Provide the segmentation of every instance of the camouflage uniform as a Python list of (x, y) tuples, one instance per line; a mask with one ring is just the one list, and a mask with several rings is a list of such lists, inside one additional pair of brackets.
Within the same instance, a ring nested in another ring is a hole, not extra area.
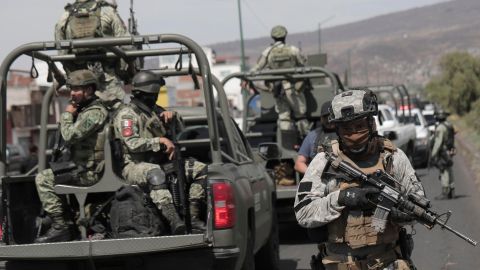
[[(303, 92), (304, 84), (303, 82), (292, 82), (284, 80), (282, 83), (285, 93), (281, 95), (275, 96), (276, 105), (275, 108), (278, 115), (278, 125), (280, 130), (291, 131), (297, 129), (302, 138), (308, 133), (310, 126), (306, 119), (301, 119), (297, 121), (296, 126), (292, 118), (292, 113), (298, 118), (305, 118), (307, 110), (305, 96)], [(301, 67), (306, 64), (306, 58), (302, 55), (297, 47), (288, 45), (281, 41), (276, 41), (275, 43), (265, 49), (256, 64), (251, 70), (253, 72), (265, 69), (275, 69), (284, 68)], [(283, 64), (276, 64), (274, 55), (271, 53), (279, 50), (282, 51), (282, 57), (289, 58), (281, 63)], [(276, 26), (272, 30), (272, 37), (276, 36), (275, 34)], [(280, 33), (279, 37), (286, 34), (286, 29), (280, 29), (285, 31), (284, 33)]]
[(434, 143), (432, 151), (432, 159), (440, 171), (439, 177), (441, 182), (442, 190), (442, 195), (436, 198), (442, 199), (451, 198), (453, 197), (454, 183), (453, 170), (452, 172), (453, 161), (451, 156), (449, 152), (452, 149), (448, 149), (447, 142), (450, 139), (449, 136), (453, 136), (449, 130), (454, 130), (450, 123), (446, 121), (443, 121), (435, 128)]
[[(160, 165), (152, 163), (145, 162), (149, 157), (157, 155), (167, 155), (159, 152), (161, 149), (160, 137), (165, 137), (166, 131), (160, 119), (153, 113), (149, 112), (147, 108), (141, 109), (142, 104), (137, 103), (132, 99), (132, 103), (124, 107), (117, 112), (114, 121), (115, 130), (117, 138), (122, 138), (124, 145), (125, 152), (124, 156), (125, 166), (122, 171), (123, 177), (130, 183), (144, 186), (148, 185), (147, 174), (153, 170), (161, 170)], [(205, 192), (200, 180), (206, 179), (206, 165), (198, 161), (194, 161), (192, 166), (185, 164), (185, 172), (192, 168), (192, 177), (195, 181), (191, 186), (189, 192), (191, 201), (200, 200), (204, 200), (205, 196)], [(160, 209), (166, 205), (173, 203), (172, 196), (168, 189), (158, 189), (150, 191), (150, 196), (155, 204)]]
[[(77, 0), (75, 3), (66, 5), (64, 12), (55, 27), (55, 40), (60, 40), (84, 38), (103, 37), (114, 37), (129, 36), (126, 26), (116, 10), (116, 6), (110, 4), (105, 1), (85, 0)], [(110, 101), (114, 99), (123, 100), (125, 96), (122, 81), (117, 73), (117, 68), (118, 62), (114, 61), (104, 62), (90, 62), (80, 61), (73, 63), (64, 63), (64, 67), (67, 72), (79, 69), (87, 68), (93, 71), (99, 76), (101, 85), (100, 89), (105, 89), (103, 93), (98, 95), (103, 100)], [(87, 5), (88, 8), (96, 2), (98, 14), (94, 14), (99, 17), (99, 26), (93, 29), (91, 28), (87, 29), (88, 25), (80, 30), (76, 34), (72, 29), (72, 21), (75, 16), (70, 14), (77, 5)]]
[[(328, 229), (328, 235), (322, 244), (325, 249), (322, 258), (322, 262), (327, 270), (351, 269), (360, 270), (407, 270), (411, 269), (406, 259), (401, 259), (396, 249), (396, 245), (401, 227), (400, 222), (389, 219), (384, 232), (376, 232), (372, 227), (372, 211), (365, 208), (354, 208), (341, 201), (339, 197), (345, 198), (345, 190), (349, 190), (354, 193), (353, 188), (364, 190), (361, 183), (346, 183), (338, 176), (338, 172), (330, 165), (323, 151), (327, 151), (348, 162), (368, 174), (372, 173), (378, 169), (388, 171), (399, 183), (397, 187), (404, 194), (417, 194), (424, 197), (423, 187), (415, 175), (415, 171), (403, 151), (397, 148), (389, 141), (380, 137), (373, 137), (369, 142), (370, 146), (361, 159), (353, 159), (343, 151), (345, 144), (341, 149), (339, 141), (333, 140), (331, 144), (331, 149), (324, 149), (316, 155), (309, 165), (305, 174), (298, 187), (294, 205), (294, 209), (298, 223), (304, 228), (316, 228), (324, 226)], [(375, 106), (370, 107), (363, 102), (363, 92), (359, 95), (346, 93), (339, 102), (336, 101), (337, 95), (332, 102), (332, 119), (342, 119), (348, 113), (342, 114), (344, 108), (351, 108), (355, 111), (349, 115), (358, 115), (362, 117), (372, 117), (376, 110)], [(344, 125), (348, 125), (357, 118), (345, 120)], [(374, 134), (373, 124), (370, 124), (370, 134)], [(346, 197), (351, 199), (357, 197), (347, 193)], [(365, 108), (373, 108), (369, 112)]]
[[(65, 112), (61, 115), (60, 124), (61, 134), (66, 144), (70, 146), (72, 155), (71, 160), (79, 167), (86, 169), (78, 175), (78, 179), (72, 179), (72, 183), (86, 186), (94, 184), (99, 178), (99, 173), (103, 172), (103, 148), (104, 136), (102, 132), (108, 116), (108, 111), (97, 101), (93, 101), (79, 112), (76, 121), (71, 113)], [(63, 209), (61, 201), (59, 197), (54, 191), (55, 177), (51, 169), (47, 169), (36, 175), (36, 185), (40, 200), (45, 211), (50, 214), (55, 215), (59, 215), (63, 214)]]

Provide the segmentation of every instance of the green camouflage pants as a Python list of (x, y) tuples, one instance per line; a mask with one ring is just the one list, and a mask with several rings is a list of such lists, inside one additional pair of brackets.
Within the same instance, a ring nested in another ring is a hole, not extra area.
[[(147, 176), (148, 172), (154, 169), (161, 169), (160, 165), (144, 162), (139, 163), (130, 163), (125, 166), (122, 173), (128, 183), (143, 186), (147, 185)], [(203, 173), (206, 165), (196, 160), (193, 165), (193, 171), (192, 175), (194, 180), (190, 187), (189, 194), (189, 200), (197, 200), (205, 198), (205, 191), (202, 184), (199, 181), (206, 178), (206, 174)], [(149, 195), (159, 210), (164, 205), (172, 203), (173, 201), (172, 195), (168, 189), (162, 189), (158, 190), (152, 190)], [(185, 171), (188, 172), (189, 167), (186, 161), (185, 167)]]
[(278, 122), (277, 124), (280, 130), (287, 130), (285, 131), (297, 130), (302, 137), (306, 136), (310, 128), (310, 125), (307, 119), (301, 119), (295, 123), (292, 116), (292, 113), (298, 118), (306, 117), (306, 100), (303, 90), (302, 92), (303, 84), (299, 82), (292, 86), (290, 82), (284, 80), (283, 87), (286, 93), (275, 98), (276, 104), (275, 109), (278, 114)]
[[(35, 181), (37, 189), (38, 194), (43, 208), (47, 213), (57, 215), (63, 214), (63, 208), (62, 203), (60, 198), (54, 191), (55, 181), (55, 177), (51, 169), (47, 169), (42, 171), (36, 176)], [(64, 183), (67, 184), (82, 186), (89, 186), (94, 184), (98, 181), (98, 177), (93, 171), (89, 171), (82, 174), (76, 179), (72, 179), (70, 183)]]
[(123, 101), (125, 96), (125, 92), (124, 92), (122, 80), (115, 74), (113, 70), (108, 71), (110, 70), (106, 69), (108, 70), (104, 73), (104, 80), (101, 80), (99, 89), (105, 89), (101, 94), (97, 94), (102, 100), (106, 101), (110, 101), (116, 99)]

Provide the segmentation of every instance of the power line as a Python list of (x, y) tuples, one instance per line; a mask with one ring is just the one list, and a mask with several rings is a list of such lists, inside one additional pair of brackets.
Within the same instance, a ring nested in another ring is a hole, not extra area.
[(248, 2), (249, 1), (244, 0), (243, 3), (245, 3), (245, 4), (250, 11), (260, 24), (264, 27), (267, 32), (268, 32), (269, 28), (263, 21), (255, 12), (253, 8), (252, 8)]

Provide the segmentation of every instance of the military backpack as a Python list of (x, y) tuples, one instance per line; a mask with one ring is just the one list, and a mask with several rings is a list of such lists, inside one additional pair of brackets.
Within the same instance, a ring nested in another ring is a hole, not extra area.
[(267, 56), (267, 60), (268, 66), (271, 69), (276, 69), (291, 68), (296, 67), (296, 65), (295, 54), (294, 56), (291, 49), (288, 45), (282, 44), (277, 44), (272, 47)]
[(110, 225), (112, 238), (152, 237), (160, 235), (165, 231), (164, 226), (157, 209), (141, 189), (135, 186), (125, 186), (117, 191), (111, 205), (110, 216)]

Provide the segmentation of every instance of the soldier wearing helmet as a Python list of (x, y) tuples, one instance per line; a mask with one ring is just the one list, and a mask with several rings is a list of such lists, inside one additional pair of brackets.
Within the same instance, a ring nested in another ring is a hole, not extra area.
[[(172, 196), (168, 188), (167, 178), (165, 172), (160, 165), (173, 159), (175, 147), (171, 140), (167, 138), (166, 123), (162, 122), (155, 111), (157, 96), (164, 81), (151, 71), (142, 71), (135, 75), (132, 82), (132, 91), (133, 95), (130, 103), (119, 110), (113, 120), (116, 137), (121, 139), (124, 153), (124, 166), (121, 174), (128, 183), (137, 184), (149, 190), (149, 195), (154, 203), (168, 222), (172, 234), (182, 234), (185, 230), (185, 226), (175, 209)], [(193, 178), (205, 178), (206, 164), (195, 162), (191, 165), (194, 169)], [(200, 211), (196, 211), (192, 218), (192, 225), (203, 225), (196, 222)], [(203, 187), (200, 191), (196, 190), (195, 194), (201, 199), (205, 194)], [(193, 202), (191, 209), (196, 206)], [(197, 190), (198, 186), (192, 185)]]
[[(318, 153), (309, 165), (305, 174), (298, 187), (294, 208), (297, 220), (301, 226), (308, 228), (323, 228), (329, 232), (321, 241), (322, 252), (311, 263), (324, 265), (325, 269), (349, 269), (368, 270), (399, 269), (404, 270), (413, 269), (408, 253), (400, 255), (398, 243), (399, 237), (403, 225), (413, 221), (409, 216), (395, 208), (391, 211), (389, 221), (384, 232), (376, 232), (372, 227), (372, 216), (375, 205), (371, 202), (380, 191), (375, 188), (366, 186), (359, 182), (344, 182), (341, 172), (337, 172), (325, 157), (325, 152), (329, 152), (348, 162), (368, 175), (378, 170), (383, 170), (394, 176), (400, 189), (406, 193), (414, 193), (424, 197), (424, 192), (406, 155), (388, 140), (378, 135), (376, 131), (374, 116), (378, 113), (376, 96), (369, 89), (350, 90), (334, 96), (330, 110), (330, 122), (334, 122), (338, 140), (332, 140), (331, 145)], [(402, 250), (410, 250), (414, 247), (402, 246)]]
[[(288, 133), (297, 132), (302, 139), (309, 131), (310, 125), (306, 118), (306, 102), (303, 90), (305, 85), (303, 81), (287, 80), (276, 82), (267, 82), (268, 89), (273, 92), (276, 103), (275, 108), (278, 114), (278, 128), (287, 136)], [(284, 26), (278, 25), (271, 29), (271, 36), (274, 41), (274, 43), (265, 49), (255, 65), (250, 71), (257, 71), (265, 69), (281, 69), (299, 67), (305, 66), (306, 62), (306, 58), (302, 55), (297, 47), (285, 43), (287, 34), (287, 30)]]
[[(117, 6), (104, 0), (76, 0), (72, 3), (65, 5), (65, 11), (55, 26), (55, 40), (63, 40), (92, 38), (113, 37), (129, 36), (126, 26), (116, 10)], [(125, 95), (122, 81), (123, 73), (126, 73), (127, 64), (123, 61), (112, 60), (92, 61), (75, 60), (63, 62), (63, 66), (67, 73), (80, 69), (90, 69), (98, 76), (100, 87), (105, 92), (99, 98), (105, 101), (123, 100)], [(62, 53), (89, 54), (93, 54), (106, 51), (96, 48), (90, 48), (88, 49), (71, 49)]]
[(453, 169), (452, 171), (453, 163), (453, 157), (456, 153), (454, 142), (454, 138), (455, 132), (452, 124), (447, 121), (448, 113), (444, 111), (439, 111), (436, 116), (438, 123), (435, 129), (433, 148), (431, 154), (432, 158), (431, 159), (433, 164), (438, 168), (440, 173), (439, 176), (441, 182), (442, 190), (441, 194), (434, 198), (441, 200), (455, 198), (454, 191), (455, 189), (454, 184)]
[(58, 159), (50, 163), (50, 168), (39, 173), (36, 177), (36, 186), (43, 208), (53, 221), (51, 228), (43, 235), (35, 240), (39, 243), (65, 241), (71, 240), (73, 236), (70, 232), (65, 215), (64, 207), (61, 200), (54, 191), (54, 185), (58, 183), (88, 186), (94, 184), (98, 179), (103, 167), (103, 143), (104, 139), (103, 128), (107, 121), (108, 111), (99, 101), (95, 93), (98, 84), (96, 76), (90, 70), (78, 70), (70, 73), (67, 79), (67, 85), (71, 91), (71, 103), (67, 105), (65, 111), (61, 116), (59, 129), (66, 146), (70, 151), (70, 159), (60, 161)]

